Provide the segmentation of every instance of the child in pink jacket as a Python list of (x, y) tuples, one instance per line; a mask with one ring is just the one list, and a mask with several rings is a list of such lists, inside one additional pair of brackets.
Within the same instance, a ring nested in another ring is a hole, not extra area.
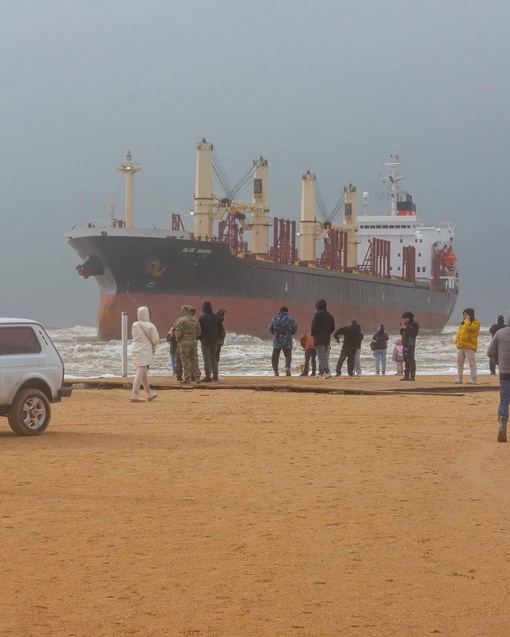
[(396, 374), (402, 376), (404, 372), (403, 368), (404, 364), (404, 360), (402, 340), (401, 338), (397, 338), (396, 343), (394, 347), (392, 355), (392, 359), (396, 364), (397, 371)]

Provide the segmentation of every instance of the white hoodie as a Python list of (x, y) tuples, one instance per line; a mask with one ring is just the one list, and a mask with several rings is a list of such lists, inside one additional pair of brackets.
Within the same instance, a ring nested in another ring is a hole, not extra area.
[(132, 347), (131, 354), (133, 364), (138, 367), (150, 365), (153, 358), (153, 350), (159, 342), (159, 335), (155, 326), (149, 319), (149, 311), (147, 307), (143, 306), (137, 309), (137, 315), (138, 321), (133, 323), (132, 328)]

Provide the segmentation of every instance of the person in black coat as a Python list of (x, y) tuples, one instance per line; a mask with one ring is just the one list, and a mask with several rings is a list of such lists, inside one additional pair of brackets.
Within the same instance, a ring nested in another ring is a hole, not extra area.
[(385, 331), (385, 327), (382, 323), (379, 327), (377, 332), (372, 336), (372, 343), (374, 343), (373, 350), (374, 354), (376, 375), (379, 375), (381, 371), (383, 375), (385, 375), (386, 369), (386, 360), (387, 348), (389, 337)]
[(354, 369), (356, 353), (360, 345), (360, 339), (361, 329), (357, 321), (353, 320), (349, 325), (338, 329), (334, 332), (333, 336), (338, 343), (340, 340), (340, 336), (343, 336), (343, 343), (336, 367), (336, 376), (341, 376), (341, 372), (344, 361), (347, 359), (347, 371), (349, 376), (354, 376)]
[(212, 312), (212, 306), (209, 301), (205, 301), (202, 306), (203, 314), (198, 318), (201, 329), (200, 341), (204, 363), (205, 378), (201, 382), (209, 382), (218, 380), (218, 369), (217, 350), (219, 341), (223, 338), (225, 334), (221, 317)]
[(335, 331), (335, 322), (333, 317), (327, 310), (327, 302), (323, 299), (319, 299), (315, 305), (317, 311), (313, 318), (310, 332), (314, 340), (314, 344), (317, 352), (317, 357), (319, 361), (319, 378), (331, 378), (329, 366), (329, 361), (331, 334)]
[(414, 320), (414, 316), (411, 312), (407, 311), (402, 314), (403, 322), (400, 323), (400, 332), (402, 339), (405, 366), (404, 373), (404, 377), (399, 380), (406, 381), (414, 381), (416, 372), (415, 349), (416, 341), (419, 331), (419, 324)]

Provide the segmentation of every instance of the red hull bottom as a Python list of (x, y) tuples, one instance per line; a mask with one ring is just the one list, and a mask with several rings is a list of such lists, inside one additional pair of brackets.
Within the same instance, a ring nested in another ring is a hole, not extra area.
[[(269, 339), (268, 325), (272, 317), (278, 314), (280, 307), (286, 306), (298, 325), (298, 335), (310, 331), (311, 321), (316, 310), (313, 303), (308, 304), (283, 300), (223, 297), (199, 297), (191, 295), (180, 296), (133, 294), (119, 294), (101, 295), (98, 319), (98, 337), (102, 340), (119, 340), (121, 336), (121, 314), (127, 312), (129, 330), (136, 317), (137, 307), (146, 306), (151, 310), (151, 319), (157, 327), (160, 337), (164, 338), (169, 329), (180, 315), (181, 305), (191, 305), (195, 307), (197, 317), (202, 313), (202, 303), (206, 300), (211, 302), (214, 311), (220, 308), (226, 309), (225, 322), (226, 331)], [(447, 313), (420, 312), (414, 308), (390, 308), (370, 307), (342, 304), (328, 304), (328, 309), (334, 317), (337, 327), (345, 325), (355, 318), (361, 325), (363, 332), (367, 335), (375, 332), (379, 324), (384, 324), (387, 332), (393, 334), (398, 333), (402, 312), (408, 310), (414, 313), (422, 333), (437, 333), (441, 331), (448, 319)]]

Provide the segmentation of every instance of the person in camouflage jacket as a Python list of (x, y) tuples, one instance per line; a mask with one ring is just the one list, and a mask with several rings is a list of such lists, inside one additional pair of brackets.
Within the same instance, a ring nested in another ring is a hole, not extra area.
[(183, 305), (181, 308), (180, 317), (176, 322), (174, 326), (174, 331), (178, 346), (178, 351), (182, 366), (182, 375), (184, 383), (189, 383), (198, 369), (197, 342), (201, 333), (201, 329), (199, 321), (194, 315), (195, 309), (190, 305)]

